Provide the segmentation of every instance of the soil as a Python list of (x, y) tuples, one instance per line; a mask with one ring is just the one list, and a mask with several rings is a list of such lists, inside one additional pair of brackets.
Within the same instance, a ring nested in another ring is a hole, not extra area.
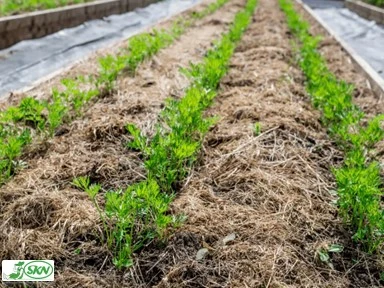
[[(209, 114), (220, 115), (221, 120), (207, 136), (200, 165), (194, 172), (173, 206), (173, 212), (186, 214), (189, 221), (176, 233), (175, 238), (193, 235), (200, 240), (200, 247), (191, 253), (178, 258), (171, 251), (167, 261), (173, 261), (173, 266), (157, 287), (379, 287), (379, 260), (370, 258), (359, 251), (350, 241), (351, 236), (344, 228), (333, 204), (335, 187), (330, 168), (340, 164), (342, 155), (328, 137), (320, 122), (320, 114), (313, 110), (304, 89), (304, 80), (300, 71), (293, 67), (289, 35), (283, 14), (279, 10), (276, 1), (260, 0), (254, 21), (234, 56), (229, 73), (222, 83), (222, 91)], [(341, 254), (331, 253), (330, 263), (322, 263), (319, 259), (318, 252), (335, 243), (344, 245), (345, 249)], [(196, 261), (197, 250), (207, 246), (209, 253), (203, 261)], [(254, 136), (253, 127), (256, 122), (260, 123), (262, 130), (260, 135)], [(234, 240), (224, 246), (223, 239), (232, 234), (237, 236)]]
[[(304, 88), (304, 78), (293, 62), (290, 34), (276, 0), (260, 0), (252, 22), (232, 58), (228, 74), (222, 81), (219, 93), (214, 104), (207, 112), (207, 116), (218, 115), (219, 120), (206, 137), (198, 162), (183, 186), (172, 206), (171, 213), (187, 215), (187, 221), (175, 231), (166, 243), (152, 242), (135, 256), (135, 267), (120, 272), (114, 268), (108, 250), (101, 244), (98, 236), (102, 228), (97, 212), (86, 195), (72, 187), (71, 182), (74, 177), (88, 175), (106, 190), (124, 187), (145, 177), (141, 155), (126, 148), (125, 143), (130, 139), (123, 126), (133, 122), (150, 135), (166, 97), (181, 97), (189, 81), (179, 72), (179, 68), (200, 60), (212, 43), (226, 29), (245, 0), (233, 0), (213, 15), (206, 18), (190, 29), (180, 40), (140, 67), (135, 78), (126, 76), (119, 79), (118, 92), (100, 100), (87, 111), (83, 118), (74, 122), (63, 130), (63, 134), (42, 145), (32, 146), (26, 158), (28, 167), (22, 170), (8, 183), (0, 189), (0, 259), (54, 259), (57, 273), (53, 287), (312, 287), (381, 287), (379, 280), (383, 262), (362, 252), (351, 241), (351, 235), (337, 214), (334, 180), (330, 168), (341, 164), (343, 155), (328, 136), (320, 121), (320, 113), (313, 109)], [(330, 254), (330, 262), (324, 263), (319, 260), (319, 252), (333, 244), (343, 244), (344, 252)], [(347, 81), (362, 83), (359, 75), (351, 73)], [(255, 133), (254, 124), (259, 122), (261, 133)]]

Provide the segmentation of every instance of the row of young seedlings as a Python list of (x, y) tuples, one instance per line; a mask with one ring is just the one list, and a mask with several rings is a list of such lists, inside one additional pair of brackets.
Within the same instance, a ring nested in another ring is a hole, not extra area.
[(362, 245), (365, 250), (371, 253), (378, 249), (384, 242), (384, 213), (381, 201), (382, 196), (380, 176), (380, 165), (372, 157), (372, 149), (374, 145), (384, 138), (384, 132), (381, 126), (384, 115), (379, 115), (367, 121), (363, 112), (353, 102), (353, 86), (337, 78), (328, 68), (325, 60), (317, 49), (320, 39), (311, 35), (309, 31), (310, 25), (301, 18), (295, 10), (294, 5), (290, 0), (279, 0), (282, 9), (286, 15), (289, 28), (298, 40), (298, 51), (300, 55), (299, 64), (307, 79), (306, 88), (315, 107), (322, 111), (322, 121), (346, 155), (342, 167), (332, 169), (337, 183), (338, 205), (340, 214), (348, 225), (352, 228), (354, 240)]
[(63, 79), (62, 83), (64, 87), (61, 91), (55, 87), (52, 91), (52, 97), (48, 100), (39, 100), (32, 97), (26, 97), (22, 99), (19, 105), (10, 107), (0, 113), (0, 185), (12, 176), (18, 168), (23, 166), (22, 161), (17, 161), (23, 153), (23, 149), (35, 138), (45, 139), (54, 136), (59, 126), (81, 115), (85, 105), (96, 97), (107, 95), (113, 91), (118, 75), (125, 72), (133, 74), (140, 63), (150, 58), (164, 48), (170, 45), (184, 33), (186, 29), (197, 21), (221, 8), (229, 0), (218, 0), (199, 12), (192, 13), (189, 17), (177, 19), (168, 31), (164, 30), (154, 30), (149, 33), (143, 33), (133, 37), (129, 41), (127, 48), (118, 55), (109, 55), (99, 58), (99, 71), (97, 75), (81, 76), (74, 79)]
[(191, 79), (191, 84), (181, 100), (168, 99), (162, 112), (153, 137), (149, 139), (136, 127), (132, 124), (127, 124), (127, 129), (133, 137), (133, 141), (128, 144), (128, 148), (138, 150), (144, 155), (144, 163), (147, 173), (146, 180), (115, 191), (110, 191), (105, 194), (105, 205), (103, 209), (99, 206), (96, 196), (101, 189), (99, 184), (91, 184), (88, 177), (80, 177), (75, 179), (74, 184), (79, 188), (87, 192), (99, 212), (105, 231), (102, 237), (113, 255), (113, 262), (117, 268), (130, 267), (133, 263), (133, 253), (154, 240), (160, 241), (165, 240), (169, 233), (169, 229), (181, 224), (183, 217), (170, 215), (169, 211), (169, 205), (174, 198), (180, 184), (186, 177), (196, 159), (204, 137), (208, 130), (215, 122), (215, 118), (204, 118), (204, 110), (209, 106), (216, 95), (221, 78), (226, 74), (229, 62), (237, 43), (241, 38), (251, 19), (257, 0), (248, 0), (244, 10), (237, 13), (228, 33), (224, 34), (220, 40), (214, 43), (214, 48), (208, 51), (203, 61), (198, 64), (192, 64), (182, 71)]

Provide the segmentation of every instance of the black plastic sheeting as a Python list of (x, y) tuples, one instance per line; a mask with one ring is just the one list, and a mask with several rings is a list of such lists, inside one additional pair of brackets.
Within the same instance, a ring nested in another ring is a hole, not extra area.
[(361, 17), (348, 9), (343, 7), (343, 1), (319, 0), (303, 0), (303, 2), (310, 6), (317, 15), (342, 39), (358, 54), (384, 79), (384, 25), (379, 25), (374, 22)]
[(82, 59), (98, 49), (105, 47), (121, 39), (125, 39), (135, 34), (140, 30), (156, 23), (163, 19), (181, 12), (200, 2), (202, 0), (165, 0), (150, 5), (144, 8), (139, 8), (134, 11), (119, 15), (113, 15), (100, 20), (92, 20), (74, 28), (66, 29), (40, 39), (29, 40), (23, 41), (11, 47), (4, 50), (0, 50), (0, 96), (4, 96), (16, 90), (31, 86), (36, 81), (51, 74), (60, 69), (68, 66), (75, 61)]

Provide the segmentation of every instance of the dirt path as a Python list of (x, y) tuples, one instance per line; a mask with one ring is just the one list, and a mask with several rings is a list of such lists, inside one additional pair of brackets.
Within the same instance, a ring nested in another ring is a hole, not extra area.
[[(165, 278), (159, 283), (157, 287), (377, 287), (378, 268), (372, 260), (362, 259), (352, 247), (348, 233), (344, 231), (331, 195), (335, 185), (329, 167), (338, 164), (342, 156), (329, 139), (321, 126), (319, 113), (313, 110), (304, 89), (302, 74), (292, 64), (289, 34), (276, 0), (260, 0), (254, 21), (233, 58), (229, 74), (223, 82), (222, 90), (209, 114), (219, 115), (221, 120), (206, 138), (202, 160), (173, 206), (173, 213), (185, 214), (188, 218), (187, 222), (178, 232), (163, 253), (163, 261), (158, 267), (171, 265)], [(345, 253), (330, 255), (334, 270), (318, 260), (317, 252), (335, 242), (346, 246)], [(203, 260), (196, 261), (197, 251), (204, 247), (210, 251)], [(261, 135), (255, 136), (253, 130), (255, 122), (261, 123)], [(353, 263), (354, 256), (360, 262)]]
[(232, 21), (236, 12), (245, 4), (246, 0), (234, 0), (212, 15), (207, 17), (192, 28), (173, 45), (140, 67), (135, 78), (120, 77), (118, 92), (111, 96), (100, 100), (87, 111), (83, 118), (62, 129), (63, 135), (55, 138), (43, 147), (37, 145), (25, 156), (29, 167), (21, 171), (7, 184), (0, 189), (0, 259), (54, 259), (58, 273), (54, 287), (123, 287), (139, 286), (143, 283), (148, 283), (152, 280), (138, 275), (124, 275), (113, 268), (110, 256), (105, 248), (101, 246), (97, 235), (102, 228), (96, 211), (86, 195), (72, 188), (70, 183), (75, 176), (88, 175), (92, 180), (100, 183), (106, 189), (124, 187), (145, 177), (142, 161), (139, 154), (128, 150), (124, 145), (129, 140), (124, 128), (127, 123), (135, 123), (145, 131), (152, 128), (167, 96), (180, 97), (188, 84), (188, 80), (179, 71), (180, 67), (187, 67), (190, 61), (195, 62), (201, 60), (214, 39), (218, 39)]

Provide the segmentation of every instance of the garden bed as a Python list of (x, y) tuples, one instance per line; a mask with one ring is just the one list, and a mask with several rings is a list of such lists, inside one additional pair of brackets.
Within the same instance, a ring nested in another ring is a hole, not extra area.
[[(190, 63), (209, 63), (195, 69), (203, 75), (209, 71), (210, 57), (221, 43), (222, 33), (234, 30), (233, 23), (243, 23), (237, 15), (246, 5), (246, 0), (231, 0), (212, 14), (199, 19), (176, 40), (139, 66), (134, 74), (120, 73), (113, 89), (90, 102), (81, 118), (60, 126), (53, 139), (30, 144), (21, 158), (27, 167), (16, 172), (0, 190), (0, 254), (2, 259), (55, 259), (55, 287), (286, 287), (380, 287), (383, 264), (380, 253), (368, 255), (359, 244), (351, 240), (353, 233), (340, 217), (337, 206), (336, 183), (331, 167), (341, 167), (345, 155), (343, 150), (329, 134), (324, 124), (321, 112), (315, 109), (306, 90), (306, 78), (295, 61), (299, 55), (291, 46), (295, 36), (289, 31), (285, 14), (281, 11), (277, 0), (260, 0), (249, 26), (232, 55), (227, 73), (221, 80), (218, 93), (204, 115), (218, 117), (206, 133), (191, 133), (195, 137), (204, 136), (200, 153), (195, 153), (194, 165), (183, 167), (189, 173), (170, 188), (176, 195), (166, 216), (184, 215), (185, 220), (177, 227), (167, 227), (165, 240), (155, 237), (132, 254), (133, 265), (119, 270), (113, 264), (114, 254), (101, 239), (105, 232), (105, 223), (87, 194), (73, 184), (73, 180), (82, 176), (103, 187), (94, 200), (104, 208), (106, 195), (111, 191), (124, 195), (125, 188), (152, 177), (147, 165), (148, 151), (131, 144), (139, 138), (132, 129), (126, 129), (127, 124), (133, 124), (149, 139), (160, 133), (160, 138), (181, 127), (163, 126), (164, 118), (175, 109), (166, 99), (182, 100), (195, 81), (204, 82), (204, 78), (187, 77), (185, 71)], [(367, 86), (366, 79), (355, 71), (346, 54), (333, 39), (325, 37), (319, 44), (319, 49), (331, 71), (340, 78), (356, 84), (352, 98), (371, 118), (381, 112), (383, 106)], [(49, 83), (37, 90), (41, 99), (49, 99)], [(324, 33), (316, 22), (312, 22), (312, 34)], [(76, 68), (84, 72), (97, 65), (88, 63)], [(168, 30), (173, 25), (171, 21), (161, 25)]]

